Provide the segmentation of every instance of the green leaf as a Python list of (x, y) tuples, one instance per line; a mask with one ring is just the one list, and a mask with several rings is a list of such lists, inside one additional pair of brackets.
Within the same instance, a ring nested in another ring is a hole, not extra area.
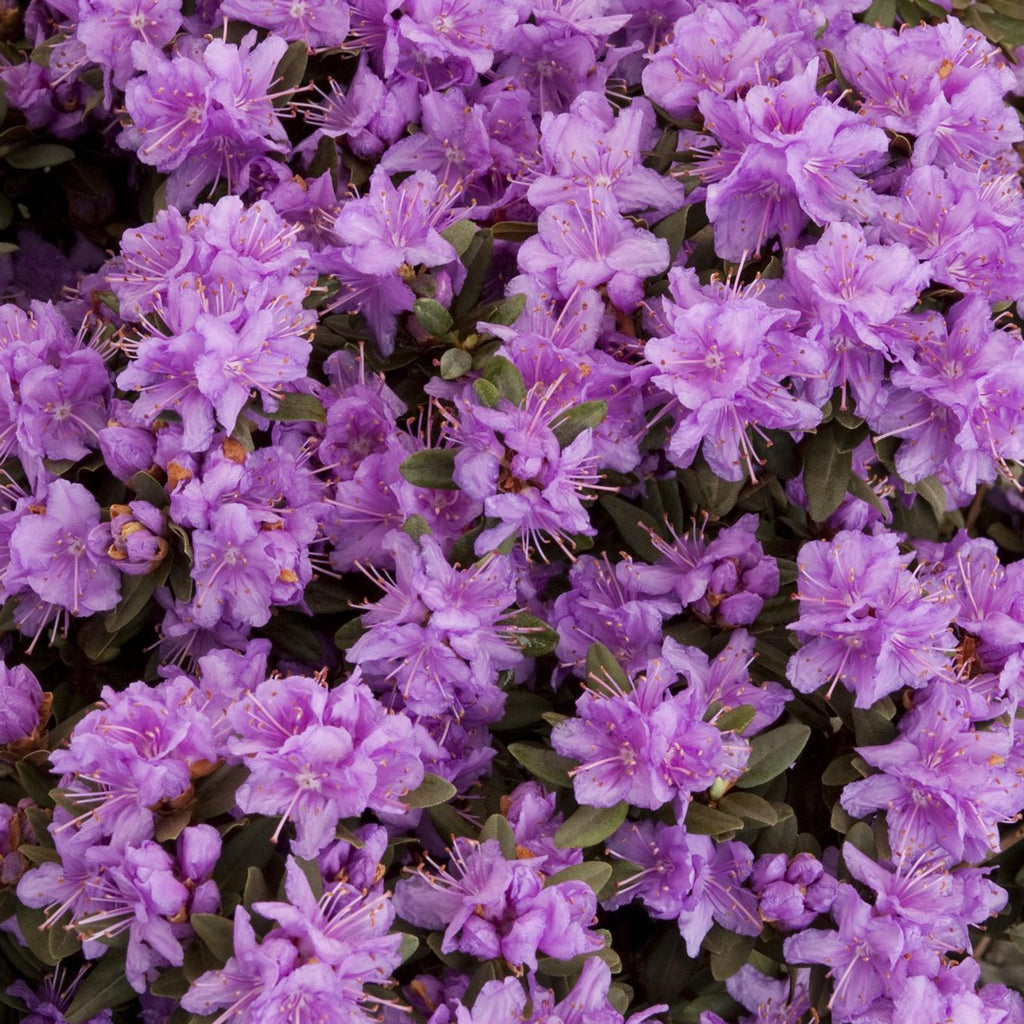
[(615, 495), (606, 494), (601, 496), (599, 503), (612, 519), (623, 539), (635, 554), (649, 563), (654, 564), (660, 560), (660, 554), (651, 539), (652, 535), (662, 535), (663, 526), (648, 512), (631, 504)]
[(866, 709), (853, 707), (852, 714), (856, 743), (858, 747), (871, 746), (882, 746), (891, 742), (897, 734), (897, 727), (887, 718), (872, 708)]
[(445, 380), (454, 380), (460, 378), (471, 370), (473, 365), (473, 360), (471, 354), (461, 349), (452, 347), (448, 349), (442, 354), (439, 367), (441, 377)]
[(511, 326), (519, 319), (525, 307), (527, 295), (520, 293), (508, 297), (502, 302), (484, 319), (484, 323), (490, 323), (502, 326)]
[(941, 523), (947, 511), (947, 502), (946, 495), (943, 485), (936, 476), (929, 476), (913, 485), (913, 489), (928, 505), (934, 514), (937, 521)]
[(261, 816), (251, 816), (232, 823), (237, 828), (224, 842), (221, 855), (218, 859), (213, 876), (221, 892), (237, 892), (241, 890), (251, 867), (263, 869), (275, 855), (275, 848), (271, 838), (277, 827), (278, 822), (272, 818)]
[(756, 936), (739, 935), (716, 924), (708, 934), (703, 944), (710, 951), (710, 964), (713, 977), (720, 982), (732, 976), (747, 962), (754, 947)]
[(118, 1007), (135, 997), (135, 993), (128, 981), (125, 972), (124, 953), (110, 950), (96, 963), (85, 977), (69, 1007), (65, 1012), (65, 1020), (70, 1024), (81, 1024), (100, 1013), (105, 1009)]
[(509, 753), (535, 778), (551, 786), (563, 788), (572, 787), (571, 779), (568, 772), (578, 766), (576, 762), (558, 754), (548, 748), (524, 742), (509, 744)]
[(535, 222), (502, 221), (492, 226), (491, 231), (494, 238), (512, 241), (524, 241), (536, 234), (538, 228)]
[(145, 501), (161, 509), (167, 507), (169, 503), (169, 496), (165, 488), (151, 474), (144, 472), (138, 472), (132, 478), (129, 485), (138, 499)]
[(152, 596), (157, 587), (163, 584), (168, 576), (171, 564), (166, 558), (155, 570), (142, 575), (133, 575), (121, 574), (121, 599), (117, 606), (105, 615), (103, 621), (104, 627), (108, 633), (113, 634), (132, 623), (135, 619), (149, 610)]
[(809, 517), (813, 520), (821, 523), (837, 510), (847, 492), (852, 465), (852, 451), (844, 449), (832, 424), (825, 424), (806, 438), (803, 444), (804, 474), (804, 483)]
[(451, 837), (459, 836), (469, 838), (476, 838), (476, 829), (470, 826), (463, 816), (456, 811), (450, 804), (442, 803), (427, 809), (427, 812), (439, 835), (447, 842)]
[(603, 808), (583, 806), (571, 815), (556, 832), (554, 838), (555, 846), (561, 849), (589, 847), (598, 844), (610, 836), (625, 820), (629, 807), (625, 801), (621, 801), (611, 807)]
[(698, 508), (706, 510), (718, 516), (724, 516), (732, 510), (746, 481), (742, 479), (735, 481), (722, 480), (710, 468), (702, 456), (698, 456), (691, 467), (678, 472), (679, 480), (690, 499)]
[(481, 829), (479, 836), (479, 842), (494, 840), (499, 842), (502, 854), (506, 860), (515, 860), (517, 855), (515, 835), (508, 820), (502, 814), (492, 814), (485, 822)]
[(419, 947), (420, 942), (417, 936), (409, 933), (403, 933), (399, 948), (399, 952), (402, 963), (406, 962), (415, 954)]
[(503, 620), (501, 627), (502, 635), (519, 649), (525, 657), (532, 658), (542, 657), (555, 652), (559, 639), (558, 633), (542, 620), (524, 611)]
[(418, 298), (414, 304), (413, 311), (416, 318), (419, 322), (430, 335), (441, 338), (453, 329), (454, 322), (447, 309), (434, 299), (428, 298)]
[(179, 1001), (187, 992), (190, 988), (191, 984), (183, 968), (171, 968), (162, 968), (155, 979), (148, 986), (150, 992), (154, 995)]
[(450, 449), (423, 449), (407, 457), (399, 467), (401, 473), (406, 480), (416, 486), (437, 489), (459, 489), (453, 478), (455, 463), (455, 451)]
[(740, 705), (725, 712), (715, 717), (712, 722), (720, 731), (727, 732), (731, 731), (740, 734), (750, 725), (756, 715), (756, 709), (751, 705)]
[(49, 771), (44, 771), (24, 757), (15, 764), (15, 772), (26, 794), (40, 807), (48, 808), (54, 806), (54, 801), (50, 795), (56, 781)]
[(892, 28), (896, 15), (896, 0), (874, 0), (870, 7), (859, 17), (866, 25), (880, 25), (885, 28)]
[[(432, 533), (430, 526), (424, 518), (418, 514), (412, 514), (405, 519), (402, 526), (402, 531), (417, 541), (421, 537)], [(345, 605), (351, 607), (351, 601), (346, 598)]]
[(218, 915), (206, 913), (191, 914), (189, 920), (196, 933), (213, 955), (224, 964), (234, 954), (233, 935), (233, 922), (229, 919)]
[(573, 406), (558, 416), (551, 428), (563, 451), (585, 430), (597, 427), (605, 420), (607, 413), (607, 403), (602, 400), (584, 402)]
[(848, 751), (835, 758), (826, 768), (822, 775), (822, 782), (824, 786), (841, 787), (851, 782), (857, 781), (864, 777), (863, 772), (859, 771), (855, 762), (866, 763), (853, 751)]
[(76, 153), (68, 147), (57, 144), (44, 143), (25, 147), (7, 154), (6, 159), (10, 166), (19, 170), (45, 170), (73, 160)]
[(439, 233), (442, 237), (451, 244), (460, 258), (466, 253), (478, 232), (478, 226), (471, 220), (460, 220)]
[(522, 374), (514, 364), (506, 358), (498, 356), (492, 356), (484, 362), (482, 367), (483, 377), (497, 388), (501, 396), (507, 399), (515, 405), (519, 405), (526, 399), (527, 391)]
[(479, 379), (473, 382), (474, 393), (481, 404), (488, 408), (496, 408), (500, 405), (501, 399), (501, 393), (497, 387), (490, 381), (483, 379)]
[[(304, 41), (298, 40), (289, 45), (276, 67), (274, 79), (275, 91), (293, 89), (302, 83), (308, 62), (309, 48)], [(287, 96), (281, 99), (286, 100)]]
[(803, 750), (810, 736), (810, 727), (800, 722), (791, 722), (755, 736), (751, 741), (751, 751), (746, 770), (737, 783), (738, 787), (747, 789), (756, 787), (777, 777), (791, 765)]
[(515, 688), (507, 694), (503, 716), (499, 722), (489, 725), (492, 730), (500, 732), (519, 731), (534, 725), (542, 720), (544, 713), (550, 711), (551, 704), (545, 697), (525, 689)]
[(732, 791), (724, 796), (718, 803), (718, 809), (728, 814), (763, 825), (773, 825), (777, 823), (778, 817), (776, 810), (770, 802), (754, 794), (740, 791)]
[(271, 900), (271, 894), (264, 875), (261, 869), (254, 867), (249, 867), (246, 873), (245, 883), (242, 894), (242, 903), (245, 908), (251, 911), (254, 903)]
[(585, 882), (596, 894), (600, 894), (612, 877), (613, 869), (611, 864), (601, 861), (589, 861), (567, 867), (548, 878), (545, 883), (545, 887), (553, 886), (562, 882), (574, 880)]
[(253, 409), (254, 414), (275, 422), (309, 422), (326, 423), (326, 412), (321, 402), (314, 395), (298, 392), (286, 392), (279, 398), (275, 411), (266, 411), (261, 407)]
[(615, 657), (607, 647), (599, 642), (594, 642), (588, 649), (585, 662), (587, 679), (592, 681), (597, 685), (615, 692), (632, 692), (633, 685)]
[(697, 801), (691, 801), (687, 807), (684, 822), (687, 831), (693, 834), (707, 835), (718, 838), (740, 831), (745, 827), (743, 819), (716, 808), (712, 808)]
[(73, 929), (68, 929), (61, 927), (51, 927), (46, 930), (48, 950), (54, 961), (57, 962), (77, 954), (81, 947), (81, 941)]
[(249, 770), (245, 764), (222, 764), (207, 776), (197, 782), (195, 788), (197, 802), (195, 813), (197, 820), (206, 821), (232, 811), (235, 805), (235, 796), (237, 789), (248, 776)]
[(427, 771), (424, 775), (423, 782), (414, 790), (406, 794), (402, 801), (407, 806), (411, 808), (427, 808), (446, 803), (457, 793), (456, 787), (446, 780)]

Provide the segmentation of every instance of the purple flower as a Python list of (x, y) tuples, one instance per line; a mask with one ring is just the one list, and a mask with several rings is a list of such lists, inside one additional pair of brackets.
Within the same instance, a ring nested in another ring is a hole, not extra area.
[(219, 8), (223, 16), (268, 29), (274, 35), (289, 41), (301, 40), (307, 43), (311, 50), (342, 46), (349, 32), (350, 18), (349, 4), (335, 0), (303, 0), (297, 3), (286, 0), (262, 0), (257, 8), (237, 0), (223, 0)]
[(643, 353), (654, 371), (651, 382), (674, 398), (675, 425), (666, 451), (675, 464), (685, 468), (692, 463), (700, 447), (711, 469), (725, 480), (741, 480), (745, 473), (754, 479), (755, 452), (747, 432), (751, 426), (806, 431), (821, 421), (820, 409), (796, 396), (784, 384), (788, 376), (808, 374), (819, 358), (813, 348), (790, 331), (796, 320), (792, 311), (770, 307), (750, 293), (698, 289), (693, 271), (672, 270), (669, 278), (673, 301), (663, 299), (656, 324), (659, 334), (647, 342)]
[(182, 22), (180, 0), (82, 0), (78, 6), (78, 22), (75, 35), (84, 45), (88, 58), (104, 67), (105, 72), (111, 76), (114, 86), (122, 89), (135, 72), (131, 48), (134, 42), (139, 41), (160, 49), (174, 38)]
[(819, 914), (828, 912), (837, 891), (838, 884), (834, 875), (837, 859), (833, 847), (831, 871), (810, 853), (800, 853), (791, 859), (784, 854), (769, 854), (758, 858), (754, 864), (750, 881), (751, 887), (759, 899), (759, 913), (764, 920), (780, 930), (787, 932), (800, 931), (812, 923)]
[(45, 698), (37, 677), (26, 665), (8, 666), (0, 660), (0, 747), (31, 737), (44, 727), (49, 716), (49, 709), (52, 697)]
[(855, 706), (867, 708), (881, 697), (903, 687), (922, 688), (936, 676), (951, 676), (947, 654), (956, 647), (949, 626), (958, 608), (950, 593), (923, 586), (907, 568), (912, 556), (899, 554), (897, 535), (885, 532), (871, 537), (843, 530), (832, 540), (805, 543), (798, 558), (800, 617), (791, 625), (805, 644), (788, 662), (787, 675), (795, 689), (810, 694), (824, 684), (841, 682), (855, 694)]
[[(51, 974), (47, 975), (35, 991), (23, 980), (16, 981), (6, 989), (7, 993), (20, 999), (29, 1013), (22, 1020), (22, 1024), (65, 1024), (65, 1012), (69, 1009), (82, 982), (88, 976), (89, 967), (82, 967), (74, 977), (68, 977), (68, 973), (62, 965), (58, 965)], [(83, 1024), (112, 1024), (112, 1010), (105, 1009), (87, 1019)]]
[(592, 187), (578, 197), (544, 207), (538, 219), (538, 233), (523, 244), (519, 252), (519, 267), (522, 272), (539, 278), (564, 299), (569, 299), (577, 289), (605, 286), (610, 300), (617, 309), (629, 313), (636, 308), (643, 296), (643, 281), (666, 270), (669, 263), (668, 243), (624, 218), (612, 193)]
[(119, 575), (107, 559), (94, 555), (88, 545), (88, 535), (99, 523), (100, 506), (84, 486), (58, 479), (49, 484), (42, 499), (30, 507), (29, 514), (20, 518), (11, 535), (11, 561), (2, 579), (6, 593), (20, 595), (15, 617), (20, 629), (27, 634), (31, 631), (38, 637), (51, 621), (55, 632), (62, 620), (66, 623), (71, 615), (82, 617), (112, 609), (119, 601)]
[(395, 907), (400, 916), (420, 927), (445, 929), (442, 952), (460, 950), (485, 960), (501, 956), (513, 967), (524, 965), (536, 970), (538, 952), (563, 960), (599, 949), (603, 941), (589, 930), (596, 908), (596, 896), (587, 884), (571, 880), (545, 886), (542, 857), (507, 861), (495, 839), (479, 843), (457, 837), (451, 855), (454, 872), (442, 867), (432, 874), (422, 871), (398, 883), (394, 897)]

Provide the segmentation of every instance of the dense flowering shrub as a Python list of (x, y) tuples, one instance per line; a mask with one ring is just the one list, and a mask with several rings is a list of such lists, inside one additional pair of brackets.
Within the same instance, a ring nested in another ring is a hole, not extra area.
[(0, 8), (0, 1023), (81, 1024), (510, 1024), (1024, 1024), (1024, 997), (993, 971), (992, 949), (1024, 942), (1024, 340), (1024, 24), (1017, 0), (187, 0), (33, 0)]

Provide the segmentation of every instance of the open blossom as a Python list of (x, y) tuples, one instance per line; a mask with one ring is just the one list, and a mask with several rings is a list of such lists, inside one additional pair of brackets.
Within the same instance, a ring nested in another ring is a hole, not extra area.
[(545, 885), (544, 857), (506, 860), (496, 839), (477, 843), (457, 837), (452, 852), (452, 871), (444, 868), (430, 874), (424, 870), (397, 884), (394, 900), (398, 914), (419, 927), (445, 929), (441, 952), (460, 950), (483, 959), (502, 957), (513, 967), (524, 965), (536, 970), (538, 952), (563, 960), (601, 948), (601, 939), (589, 930), (597, 906), (594, 892), (587, 884), (574, 880)]
[(951, 594), (923, 586), (907, 568), (912, 556), (899, 554), (897, 536), (888, 532), (871, 537), (851, 531), (841, 531), (831, 540), (805, 543), (798, 559), (800, 616), (791, 626), (804, 642), (802, 648), (790, 658), (787, 671), (791, 684), (802, 693), (811, 693), (826, 683), (841, 682), (855, 694), (856, 707), (868, 707), (884, 695), (906, 686), (921, 689), (934, 677), (951, 675), (947, 655), (956, 646), (949, 628), (958, 607)]

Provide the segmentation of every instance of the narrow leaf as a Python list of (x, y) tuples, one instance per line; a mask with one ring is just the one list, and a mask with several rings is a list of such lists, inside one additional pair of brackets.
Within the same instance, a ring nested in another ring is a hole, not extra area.
[(598, 844), (610, 836), (625, 820), (629, 805), (623, 800), (611, 807), (603, 808), (583, 806), (571, 815), (556, 832), (554, 838), (555, 846), (561, 849), (589, 847)]
[(446, 449), (423, 449), (407, 457), (401, 464), (399, 469), (405, 479), (416, 486), (437, 489), (458, 489), (453, 478), (455, 462), (455, 451)]
[(456, 787), (446, 780), (438, 776), (428, 772), (419, 787), (409, 793), (403, 798), (403, 802), (410, 808), (427, 808), (446, 803), (457, 793)]

